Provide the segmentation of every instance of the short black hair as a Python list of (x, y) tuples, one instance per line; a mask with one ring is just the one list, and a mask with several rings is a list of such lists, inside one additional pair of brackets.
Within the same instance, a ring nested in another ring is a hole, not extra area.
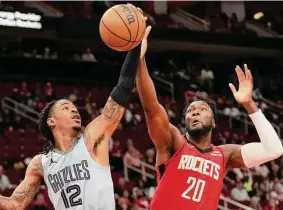
[(46, 105), (46, 106), (41, 112), (39, 116), (39, 130), (43, 137), (49, 141), (49, 144), (45, 145), (44, 148), (44, 154), (46, 154), (55, 147), (55, 139), (50, 128), (47, 123), (47, 121), (50, 116), (50, 114), (54, 105), (55, 105), (58, 100), (54, 100), (50, 102)]
[(192, 103), (196, 101), (201, 101), (207, 103), (211, 109), (213, 113), (213, 117), (215, 122), (215, 127), (212, 131), (212, 141), (218, 141), (220, 135), (219, 134), (218, 121), (219, 123), (217, 107), (216, 102), (210, 99), (202, 98), (196, 98), (198, 99), (194, 99), (189, 103), (187, 104), (183, 112), (185, 117), (188, 108), (191, 104)]

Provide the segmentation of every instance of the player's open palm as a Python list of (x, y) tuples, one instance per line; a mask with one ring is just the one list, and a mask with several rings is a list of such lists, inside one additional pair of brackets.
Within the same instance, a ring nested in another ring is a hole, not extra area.
[(244, 73), (242, 70), (239, 66), (236, 66), (236, 73), (238, 78), (239, 86), (238, 92), (235, 87), (232, 83), (229, 83), (229, 86), (234, 96), (234, 97), (238, 103), (243, 105), (252, 101), (253, 85), (253, 78), (251, 73), (246, 64), (244, 66)]

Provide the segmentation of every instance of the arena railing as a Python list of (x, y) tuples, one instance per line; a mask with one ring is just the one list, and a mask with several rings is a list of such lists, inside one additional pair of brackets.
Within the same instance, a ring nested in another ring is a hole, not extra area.
[[(164, 89), (170, 93), (173, 100), (175, 100), (174, 89), (174, 85), (171, 81), (170, 83), (169, 81), (155, 75), (153, 75), (151, 76), (153, 80), (156, 80), (154, 81), (154, 85), (158, 87), (159, 86), (159, 87)], [(155, 82), (156, 81), (157, 81), (162, 84), (164, 85), (162, 86), (158, 85), (159, 84)]]
[(6, 106), (8, 109), (30, 120), (33, 122), (37, 123), (38, 122), (38, 118), (39, 114), (38, 112), (25, 105), (14, 100), (8, 97), (4, 97), (2, 100), (2, 105)]
[(209, 27), (209, 23), (207, 21), (185, 11), (179, 8), (177, 8), (175, 12), (171, 14), (171, 18), (175, 21), (183, 24), (187, 27), (193, 30), (204, 31), (208, 31)]
[(125, 180), (129, 181), (129, 169), (130, 169), (138, 173), (139, 173), (145, 178), (155, 179), (155, 175), (152, 174), (147, 172), (146, 169), (149, 169), (154, 171), (156, 170), (155, 167), (143, 161), (141, 161), (141, 167), (139, 168), (133, 166), (129, 164), (128, 165), (126, 161), (123, 161), (124, 165), (124, 176)]
[[(141, 161), (141, 167), (139, 168), (136, 167), (128, 164), (127, 163), (126, 161), (122, 161), (124, 162), (124, 177), (126, 181), (129, 181), (129, 169), (141, 174), (144, 178), (156, 179), (155, 178), (157, 177), (155, 175), (146, 171), (146, 169), (148, 169), (154, 171), (156, 170), (155, 167), (143, 161)], [(223, 205), (218, 204), (218, 209), (223, 210), (230, 210), (229, 207), (231, 206), (236, 207), (237, 207), (238, 210), (253, 210), (253, 209), (240, 203), (233, 200), (222, 195), (221, 194), (220, 199), (223, 203)], [(231, 210), (233, 209), (235, 209), (236, 208), (232, 208)]]
[[(229, 128), (233, 129), (233, 120), (236, 120), (244, 123), (245, 134), (248, 134), (249, 130), (249, 126), (254, 126), (254, 125), (250, 119), (249, 115), (246, 113), (242, 112), (241, 111), (239, 116), (228, 116), (224, 114), (222, 110), (219, 110), (219, 114), (220, 114), (229, 118), (228, 122), (229, 124)], [(278, 135), (281, 139), (281, 133), (280, 126), (275, 124), (271, 122), (271, 124), (277, 132)], [(241, 118), (242, 116), (243, 118), (243, 119)]]

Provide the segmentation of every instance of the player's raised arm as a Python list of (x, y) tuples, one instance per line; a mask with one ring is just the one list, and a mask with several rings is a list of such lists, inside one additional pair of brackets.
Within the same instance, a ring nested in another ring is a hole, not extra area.
[(167, 114), (164, 108), (159, 103), (154, 85), (152, 80), (149, 75), (145, 59), (145, 53), (147, 49), (147, 37), (146, 35), (142, 42), (141, 57), (138, 71), (137, 76), (137, 87), (140, 98), (145, 114), (148, 128), (150, 136), (153, 141), (155, 145), (159, 155), (162, 153), (166, 155), (169, 151), (174, 143), (173, 139), (175, 135), (174, 135), (177, 131), (174, 126), (170, 124)]
[[(87, 147), (93, 149), (97, 160), (103, 165), (109, 165), (108, 148), (108, 141), (110, 137), (118, 125), (123, 115), (129, 97), (135, 85), (135, 80), (139, 61), (141, 48), (140, 44), (139, 46), (130, 51), (127, 56), (122, 67), (118, 83), (112, 92), (102, 112), (102, 114), (92, 121), (86, 128), (84, 134), (87, 143)], [(102, 148), (105, 148), (101, 151), (97, 150), (98, 145), (101, 145)]]
[(238, 77), (239, 85), (239, 90), (237, 91), (233, 84), (230, 83), (229, 85), (237, 102), (245, 108), (254, 124), (257, 131), (260, 139), (260, 143), (249, 143), (242, 146), (240, 145), (227, 145), (223, 146), (224, 150), (228, 157), (227, 167), (232, 168), (253, 167), (259, 165), (277, 158), (283, 155), (283, 150), (282, 143), (274, 129), (270, 123), (265, 117), (262, 112), (258, 108), (252, 98), (253, 84), (253, 78), (251, 73), (246, 64), (245, 67), (245, 74), (239, 66), (236, 67), (236, 72)]
[(42, 155), (38, 155), (33, 158), (28, 167), (26, 171), (25, 178), (20, 184), (14, 191), (12, 195), (9, 197), (0, 196), (0, 209), (3, 210), (24, 210), (32, 200), (36, 193), (36, 191), (41, 181), (43, 176), (42, 163), (41, 164)]

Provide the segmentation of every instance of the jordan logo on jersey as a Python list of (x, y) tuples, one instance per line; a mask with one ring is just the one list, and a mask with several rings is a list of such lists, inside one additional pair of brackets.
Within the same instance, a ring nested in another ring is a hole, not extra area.
[(205, 159), (200, 157), (196, 157), (191, 155), (182, 155), (179, 162), (178, 169), (189, 170), (191, 170), (211, 177), (218, 181), (220, 173), (219, 172), (221, 168), (219, 164), (213, 162), (213, 161)]
[(52, 163), (56, 163), (55, 164), (59, 162), (55, 162), (52, 157), (50, 160), (50, 164), (49, 165), (50, 167)]
[(61, 169), (56, 173), (52, 174), (48, 174), (48, 180), (54, 192), (55, 193), (56, 193), (61, 189), (63, 188), (65, 184), (72, 182), (74, 182), (80, 180), (88, 180), (92, 177), (90, 177), (90, 173), (88, 167), (89, 166), (87, 160), (82, 160), (81, 162), (76, 164), (72, 164), (71, 166), (66, 166), (65, 168)]

